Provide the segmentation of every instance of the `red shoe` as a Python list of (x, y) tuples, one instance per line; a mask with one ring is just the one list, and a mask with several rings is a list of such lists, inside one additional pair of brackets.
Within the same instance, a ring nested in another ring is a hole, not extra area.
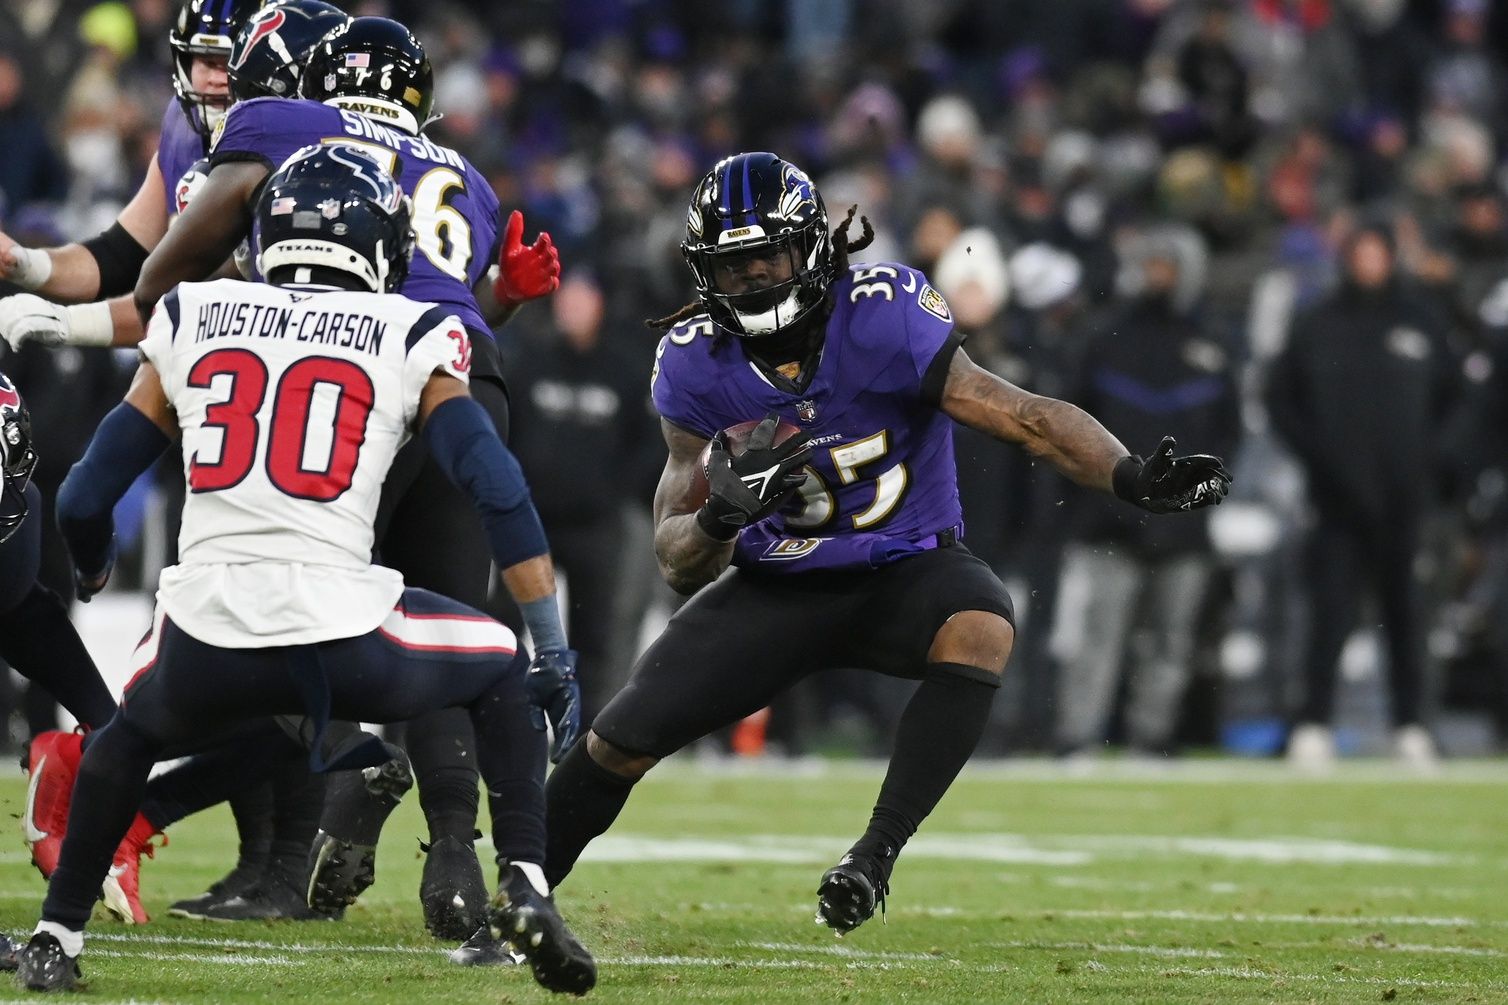
[(62, 842), (66, 831), (72, 793), (81, 757), (82, 734), (53, 730), (38, 734), (31, 742), (28, 760), (29, 783), (22, 820), (24, 838), (31, 850), (32, 860), (45, 879), (50, 877), (57, 867)]
[[(139, 812), (116, 852), (110, 869), (102, 885), (102, 897), (105, 907), (119, 920), (127, 924), (146, 924), (150, 918), (141, 903), (139, 892), (140, 860), (143, 854), (150, 858), (155, 858), (155, 847), (150, 840), (160, 832)], [(162, 845), (167, 843), (167, 836), (163, 835)]]

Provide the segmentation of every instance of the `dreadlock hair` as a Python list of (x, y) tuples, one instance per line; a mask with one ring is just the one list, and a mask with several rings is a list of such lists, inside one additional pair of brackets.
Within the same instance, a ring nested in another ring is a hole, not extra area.
[[(832, 232), (833, 255), (832, 274), (836, 277), (846, 271), (849, 265), (848, 257), (850, 251), (861, 251), (873, 242), (875, 233), (867, 216), (860, 216), (861, 236), (851, 242), (847, 233), (858, 209), (856, 203), (850, 207), (844, 219)], [(645, 319), (644, 324), (649, 328), (666, 331), (705, 311), (701, 302), (698, 298), (690, 302), (672, 314), (658, 319)], [(832, 294), (829, 292), (826, 310), (830, 313), (832, 306)]]

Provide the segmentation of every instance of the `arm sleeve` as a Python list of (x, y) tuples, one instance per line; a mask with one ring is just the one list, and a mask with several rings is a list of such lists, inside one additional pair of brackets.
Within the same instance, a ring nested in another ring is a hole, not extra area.
[(513, 454), (502, 444), (484, 409), (468, 396), (450, 399), (433, 410), (423, 428), (424, 441), (437, 463), (454, 484), (467, 493), (480, 513), (498, 568), (506, 568), (549, 552), (548, 544), (521, 468)]
[(55, 503), (58, 525), (67, 543), (76, 569), (94, 575), (108, 564), (114, 535), (112, 510), (140, 474), (147, 470), (172, 443), (159, 427), (133, 406), (123, 402), (115, 407), (101, 423), (83, 458), (73, 466), (58, 492)]

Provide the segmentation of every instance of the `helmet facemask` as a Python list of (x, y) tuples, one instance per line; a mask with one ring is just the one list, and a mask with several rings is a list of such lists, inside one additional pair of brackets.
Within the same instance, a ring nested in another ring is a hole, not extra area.
[[(830, 282), (830, 239), (823, 220), (819, 226), (777, 235), (773, 238), (731, 242), (717, 246), (683, 244), (683, 253), (696, 281), (697, 291), (714, 323), (744, 337), (759, 338), (785, 331), (822, 303)], [(790, 277), (761, 289), (729, 293), (719, 281), (720, 273), (730, 276), (729, 266), (751, 257), (760, 257), (788, 264)]]

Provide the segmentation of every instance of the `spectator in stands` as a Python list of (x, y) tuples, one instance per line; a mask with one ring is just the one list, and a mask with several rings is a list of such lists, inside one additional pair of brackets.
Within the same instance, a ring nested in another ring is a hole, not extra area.
[(524, 342), (508, 374), (513, 414), (510, 444), (527, 474), (541, 519), (549, 534), (556, 568), (565, 572), (570, 637), (579, 654), (586, 721), (617, 691), (614, 667), (626, 673), (627, 663), (612, 647), (614, 601), (623, 557), (622, 511), (626, 500), (647, 490), (640, 459), (646, 450), (664, 451), (646, 402), (648, 369), (641, 362), (625, 356), (613, 339), (603, 339), (604, 297), (596, 278), (579, 271), (568, 275), (551, 299), (552, 323), (548, 331)]
[[(1129, 673), (1125, 734), (1132, 750), (1157, 757), (1174, 752), (1174, 735), (1189, 678), (1196, 621), (1214, 565), (1203, 515), (1161, 523), (1082, 499), (1072, 519), (1074, 542), (1065, 556), (1055, 638), (1065, 643), (1058, 693), (1057, 742), (1062, 753), (1093, 756), (1105, 739), (1123, 674)], [(1098, 329), (1088, 345), (1080, 385), (1071, 400), (1094, 413), (1125, 442), (1154, 442), (1163, 430), (1186, 442), (1208, 443), (1230, 457), (1240, 429), (1236, 395), (1227, 354), (1201, 323), (1181, 278), (1200, 273), (1192, 234), (1146, 234), (1129, 251), (1129, 272), (1134, 278), (1129, 300)]]
[(1414, 563), (1434, 494), (1438, 441), (1460, 374), (1448, 346), (1437, 314), (1399, 279), (1391, 231), (1381, 223), (1359, 227), (1342, 250), (1342, 282), (1335, 292), (1295, 320), (1287, 344), (1269, 372), (1267, 399), (1272, 425), (1303, 466), (1316, 519), (1310, 541), (1309, 568), (1311, 631), (1304, 666), (1306, 693), (1289, 740), (1288, 757), (1301, 767), (1323, 770), (1336, 756), (1330, 728), (1340, 654), (1359, 618), (1363, 597), (1375, 591), (1386, 636), (1396, 755), (1414, 766), (1428, 767), (1436, 761), (1436, 746), (1423, 725), (1424, 614)]

